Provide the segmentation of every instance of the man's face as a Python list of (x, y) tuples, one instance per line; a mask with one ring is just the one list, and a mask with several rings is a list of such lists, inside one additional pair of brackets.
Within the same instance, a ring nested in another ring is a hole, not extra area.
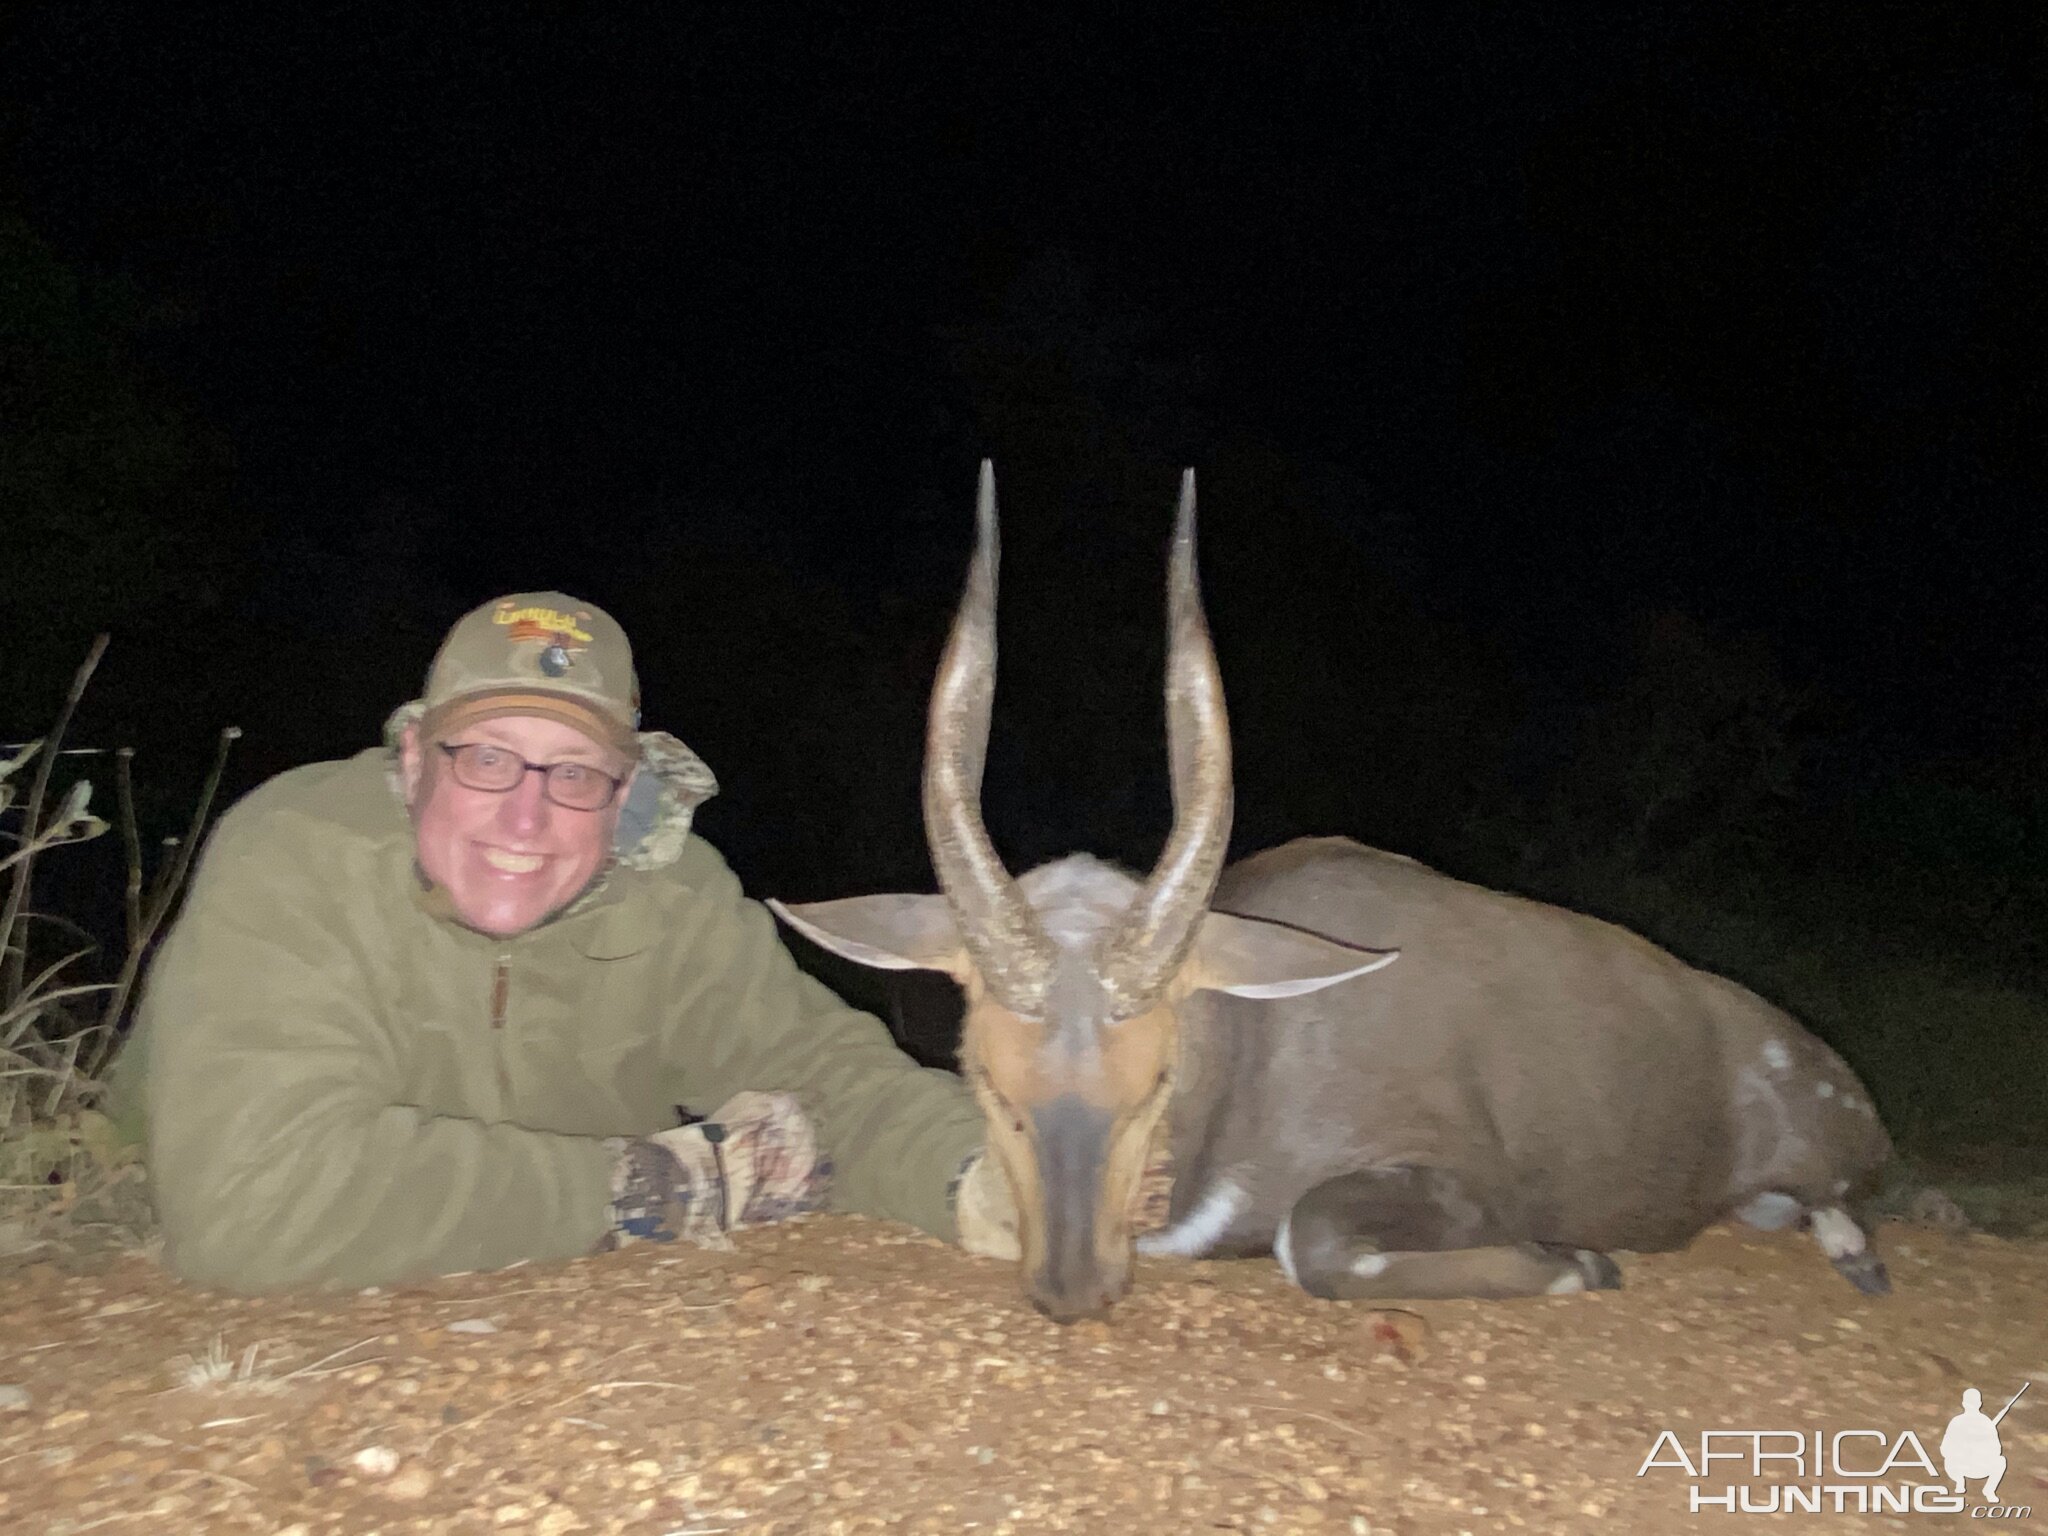
[[(507, 792), (478, 791), (456, 781), (447, 754), (408, 728), (401, 748), (407, 798), (413, 814), (417, 857), (425, 876), (447, 892), (459, 920), (480, 932), (505, 938), (531, 929), (574, 900), (596, 876), (610, 852), (626, 792), (623, 787), (606, 808), (592, 811), (569, 810), (547, 798), (542, 774), (528, 773)], [(621, 755), (562, 722), (542, 717), (522, 716), (493, 719), (461, 727), (448, 735), (447, 746), (490, 743), (539, 766), (575, 761), (623, 778), (630, 768)]]

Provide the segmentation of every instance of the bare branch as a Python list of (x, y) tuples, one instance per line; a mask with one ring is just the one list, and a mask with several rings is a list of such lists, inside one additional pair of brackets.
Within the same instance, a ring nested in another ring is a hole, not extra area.
[(124, 891), (125, 932), (129, 946), (133, 947), (141, 928), (141, 893), (143, 874), (139, 829), (134, 802), (131, 767), (135, 749), (124, 745), (118, 750), (116, 768), (117, 801), (126, 859), (127, 876)]
[(160, 876), (138, 931), (131, 931), (127, 953), (102, 1019), (106, 1031), (85, 1063), (85, 1077), (96, 1078), (119, 1035), (120, 1026), (145, 954), (184, 881), (201, 838), (233, 743), (242, 733), (239, 727), (229, 726), (221, 732), (213, 765), (205, 782), (186, 835), (165, 873)]

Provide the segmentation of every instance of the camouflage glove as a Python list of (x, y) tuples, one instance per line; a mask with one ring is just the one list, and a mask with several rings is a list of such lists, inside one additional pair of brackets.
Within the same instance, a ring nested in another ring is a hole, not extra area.
[(600, 1248), (610, 1250), (639, 1241), (670, 1241), (678, 1239), (719, 1247), (728, 1231), (785, 1219), (824, 1207), (830, 1180), (830, 1163), (818, 1154), (813, 1127), (792, 1095), (748, 1092), (737, 1095), (706, 1120), (641, 1138), (612, 1138), (611, 1227)]
[(1009, 1181), (994, 1158), (983, 1152), (970, 1157), (957, 1178), (954, 1199), (954, 1214), (961, 1248), (978, 1256), (1014, 1261), (1020, 1258), (1016, 1208)]

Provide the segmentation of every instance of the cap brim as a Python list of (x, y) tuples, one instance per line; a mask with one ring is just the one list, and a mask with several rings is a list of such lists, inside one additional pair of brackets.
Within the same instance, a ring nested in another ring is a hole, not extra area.
[(421, 721), (421, 733), (430, 739), (441, 739), (462, 728), (488, 720), (520, 716), (548, 718), (570, 726), (599, 744), (637, 759), (638, 737), (630, 727), (575, 696), (531, 691), (504, 691), (464, 696), (428, 711)]

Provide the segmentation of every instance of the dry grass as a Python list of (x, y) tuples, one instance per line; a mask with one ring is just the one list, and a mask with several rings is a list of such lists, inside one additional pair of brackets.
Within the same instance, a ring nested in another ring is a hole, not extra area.
[[(80, 1225), (140, 1236), (149, 1224), (138, 1153), (98, 1109), (104, 1071), (121, 1036), (142, 964), (183, 886), (238, 728), (225, 729), (186, 835), (164, 839), (147, 883), (131, 778), (133, 749), (68, 751), (62, 746), (73, 716), (109, 641), (104, 634), (93, 641), (47, 735), (19, 746), (0, 765), (0, 874), (8, 878), (0, 915), (0, 1255), (35, 1248), (54, 1228)], [(52, 783), (60, 760), (111, 757), (127, 873), (123, 896), (126, 944), (109, 980), (83, 979), (100, 946), (67, 938), (53, 949), (49, 935), (79, 935), (76, 926), (36, 911), (33, 878), (39, 859), (106, 834), (111, 824), (91, 811), (94, 783), (81, 775), (55, 794)]]

